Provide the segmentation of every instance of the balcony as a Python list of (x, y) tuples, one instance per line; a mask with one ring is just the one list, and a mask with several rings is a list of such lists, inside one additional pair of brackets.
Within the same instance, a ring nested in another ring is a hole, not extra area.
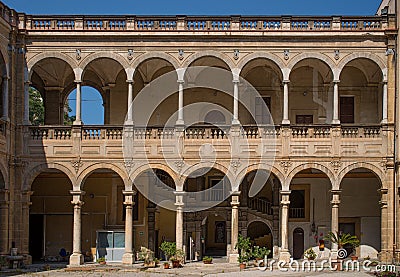
[[(386, 128), (379, 125), (357, 126), (353, 125), (345, 126), (314, 125), (308, 126), (245, 126), (238, 132), (240, 152), (257, 158), (268, 153), (278, 157), (319, 157), (323, 158), (335, 156), (350, 157), (369, 157), (374, 158), (386, 156), (386, 143), (384, 132)], [(92, 159), (113, 158), (119, 159), (123, 157), (123, 148), (124, 126), (100, 126), (27, 126), (25, 154), (32, 157), (44, 155), (48, 158), (67, 158), (79, 156)], [(217, 157), (222, 158), (230, 157), (231, 137), (231, 130), (230, 126), (218, 128), (214, 126), (193, 126), (181, 131), (174, 128), (152, 127), (133, 127), (133, 149), (132, 158), (141, 159), (145, 156), (149, 159), (156, 159), (163, 158), (165, 154), (178, 155), (178, 149), (181, 144), (183, 158), (200, 158), (203, 145), (211, 144)]]

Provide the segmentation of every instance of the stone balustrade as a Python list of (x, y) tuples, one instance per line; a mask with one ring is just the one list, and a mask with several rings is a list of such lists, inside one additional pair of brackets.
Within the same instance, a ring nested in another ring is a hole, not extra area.
[[(27, 30), (38, 31), (55, 31), (60, 30), (65, 31), (74, 30), (103, 31), (107, 30), (114, 31), (186, 31), (200, 32), (221, 31), (278, 31), (282, 30), (305, 31), (324, 31), (328, 30), (347, 31), (376, 31), (383, 30), (387, 28), (388, 21), (387, 17), (374, 16), (352, 17), (347, 16), (337, 17), (329, 17), (313, 16), (309, 17), (269, 16), (258, 17), (252, 16), (205, 16), (201, 17), (197, 16), (102, 16), (90, 16), (92, 17), (62, 15), (58, 16), (37, 16), (28, 15), (24, 16), (19, 16), (19, 20), (25, 20), (24, 24), (19, 24), (19, 26), (24, 26)], [(11, 12), (2, 12), (3, 18), (8, 18)]]
[[(369, 156), (373, 158), (385, 156), (385, 138), (382, 133), (384, 129), (379, 125), (358, 126), (354, 125), (333, 126), (327, 125), (295, 126), (254, 126), (250, 125), (241, 127), (240, 132), (231, 131), (230, 126), (193, 126), (186, 128), (183, 132), (178, 129), (167, 127), (134, 127), (132, 134), (135, 152), (133, 156), (140, 158), (145, 154), (153, 157), (162, 156), (163, 152), (176, 153), (180, 141), (183, 146), (183, 153), (188, 153), (195, 158), (199, 155), (200, 146), (210, 143), (214, 144), (217, 155), (230, 155), (228, 150), (232, 144), (234, 133), (238, 136), (239, 149), (252, 155), (259, 156), (266, 153), (274, 152), (276, 157), (289, 155), (290, 156), (328, 157), (334, 154), (352, 157), (364, 157)], [(88, 155), (92, 158), (101, 157), (122, 157), (122, 145), (125, 134), (123, 126), (30, 126), (27, 133), (29, 137), (28, 141), (27, 154), (34, 156), (46, 153), (47, 157), (56, 157), (68, 154), (78, 154), (82, 156)]]

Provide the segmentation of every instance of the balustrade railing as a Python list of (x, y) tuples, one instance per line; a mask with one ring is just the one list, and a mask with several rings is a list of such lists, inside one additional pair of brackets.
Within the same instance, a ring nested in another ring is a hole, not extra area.
[(272, 203), (266, 200), (261, 198), (256, 197), (254, 198), (250, 198), (249, 204), (249, 208), (256, 211), (260, 212), (264, 214), (271, 215), (273, 214)]
[(305, 208), (289, 208), (289, 218), (305, 218)]
[[(308, 17), (278, 17), (274, 16), (254, 17), (249, 17), (233, 16), (229, 17), (207, 16), (200, 17), (194, 16), (94, 16), (87, 17), (81, 16), (33, 16), (29, 15), (24, 17), (26, 29), (38, 31), (43, 30), (81, 30), (98, 31), (102, 30), (121, 31), (125, 30), (132, 31), (170, 31), (174, 30), (185, 31), (264, 31), (284, 30), (305, 31), (343, 30), (345, 31), (368, 30), (370, 31), (386, 29), (388, 20), (384, 17), (374, 16), (370, 16), (350, 17), (346, 16), (340, 17), (320, 17), (316, 16)], [(10, 21), (11, 11), (0, 7), (0, 12), (3, 18)]]

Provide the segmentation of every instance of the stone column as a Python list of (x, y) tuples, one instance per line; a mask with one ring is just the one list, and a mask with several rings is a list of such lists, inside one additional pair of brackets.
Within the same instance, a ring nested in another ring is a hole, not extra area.
[(6, 121), (10, 120), (9, 119), (8, 113), (9, 99), (9, 85), (8, 87), (9, 79), (11, 79), (7, 76), (4, 76), (3, 79), (3, 89), (2, 87), (3, 93), (3, 104), (2, 119)]
[(29, 211), (30, 207), (32, 204), (31, 200), (31, 196), (33, 192), (29, 190), (27, 191), (22, 191), (22, 199), (21, 197), (22, 203), (21, 202), (22, 212), (22, 230), (26, 230), (25, 231), (21, 233), (21, 238), (20, 236), (21, 245), (19, 250), (18, 248), (18, 252), (26, 257), (26, 259), (27, 263), (31, 264), (32, 260), (31, 261), (31, 256), (29, 256)]
[(234, 95), (233, 112), (233, 116), (232, 125), (238, 125), (240, 124), (238, 116), (239, 110), (239, 80), (233, 80), (234, 90)]
[(124, 203), (126, 212), (125, 225), (125, 252), (122, 258), (122, 263), (130, 265), (134, 263), (135, 259), (135, 257), (133, 253), (133, 207), (135, 204), (133, 200), (133, 198), (136, 193), (135, 191), (123, 191), (124, 197), (125, 195), (125, 199)]
[(24, 125), (29, 125), (31, 124), (29, 118), (29, 90), (30, 82), (27, 80), (25, 80), (24, 87), (24, 119), (23, 121)]
[(284, 100), (283, 113), (283, 117), (282, 124), (287, 125), (291, 124), (290, 123), (289, 116), (289, 82), (291, 81), (287, 80), (285, 80), (283, 81), (284, 93)]
[[(331, 202), (332, 206), (331, 217), (332, 215), (331, 222), (331, 232), (337, 235), (339, 231), (339, 214), (340, 194), (341, 190), (332, 190), (332, 200)], [(331, 248), (331, 252), (332, 258), (335, 258), (337, 254), (338, 246), (337, 244), (333, 243), (332, 242)]]
[(178, 80), (179, 88), (178, 105), (178, 118), (176, 124), (177, 125), (184, 125), (184, 116), (183, 112), (184, 102), (184, 80)]
[(9, 218), (9, 191), (5, 189), (0, 189), (0, 223), (1, 221), (0, 230), (0, 255), (8, 255), (9, 253), (9, 247), (8, 232), (9, 224), (8, 226)]
[(75, 80), (76, 84), (76, 118), (74, 122), (73, 121), (73, 125), (82, 125), (81, 114), (81, 81), (79, 80)]
[(232, 208), (231, 227), (231, 251), (229, 257), (229, 263), (237, 263), (238, 261), (238, 255), (239, 257), (238, 251), (235, 247), (238, 241), (239, 227), (239, 204), (240, 204), (239, 200), (240, 192), (234, 192), (232, 195), (232, 199), (231, 204)]
[(84, 203), (85, 202), (81, 201), (81, 197), (85, 194), (83, 191), (70, 191), (74, 199), (70, 202), (74, 205), (73, 224), (73, 252), (71, 256), (70, 257), (69, 265), (72, 266), (78, 266), (83, 264), (84, 262), (84, 258), (82, 254), (81, 253), (81, 207)]
[(333, 115), (332, 124), (336, 124), (336, 125), (340, 124), (339, 115), (339, 87), (338, 85), (340, 81), (338, 80), (334, 80), (333, 83), (334, 87), (333, 100)]
[(387, 124), (388, 122), (388, 86), (387, 81), (384, 81), (383, 84), (383, 88), (382, 111), (382, 119), (381, 124)]
[(155, 251), (156, 247), (155, 242), (155, 219), (156, 205), (150, 201), (147, 203), (149, 203), (147, 208), (148, 222), (148, 249)]
[(127, 116), (126, 123), (124, 124), (131, 125), (133, 124), (133, 109), (132, 105), (133, 99), (133, 84), (134, 84), (133, 80), (127, 80), (128, 86), (128, 95), (127, 112), (128, 113)]
[(281, 191), (281, 242), (281, 246), (279, 258), (280, 261), (284, 261), (289, 262), (291, 256), (289, 250), (288, 244), (289, 238), (288, 230), (289, 208), (290, 201), (289, 199), (290, 195), (290, 191)]
[(176, 208), (176, 248), (181, 250), (185, 250), (183, 248), (183, 209), (184, 205), (183, 200), (183, 196), (184, 192), (183, 191), (175, 192), (176, 196), (176, 204), (175, 202)]

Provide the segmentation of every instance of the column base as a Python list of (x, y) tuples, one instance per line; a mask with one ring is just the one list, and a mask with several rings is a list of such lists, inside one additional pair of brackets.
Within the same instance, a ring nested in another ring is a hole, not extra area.
[(74, 121), (73, 124), (75, 126), (77, 126), (82, 125), (82, 121)]
[(23, 125), (31, 125), (31, 122), (28, 120), (24, 120), (23, 123)]
[(126, 265), (130, 265), (134, 264), (135, 260), (135, 257), (133, 253), (125, 253), (124, 255), (123, 253), (122, 260), (122, 264)]
[(74, 253), (70, 256), (69, 265), (70, 266), (79, 266), (84, 264), (84, 258), (82, 254), (78, 254)]
[(175, 124), (175, 125), (180, 126), (184, 126), (184, 124), (185, 124), (183, 120), (177, 120)]
[(279, 254), (279, 261), (283, 261), (287, 263), (291, 262), (290, 261), (291, 255), (289, 251), (287, 250), (281, 250)]
[(382, 250), (378, 255), (379, 261), (383, 263), (392, 263), (393, 261), (393, 251), (391, 250)]
[(233, 126), (237, 125), (236, 126), (239, 125), (240, 125), (240, 121), (237, 119), (233, 119), (232, 121), (232, 125), (235, 125)]
[(338, 256), (338, 251), (336, 250), (331, 250), (330, 255), (331, 262), (332, 261), (336, 261)]
[(133, 120), (126, 120), (124, 123), (125, 126), (133, 126), (134, 124)]
[(282, 123), (280, 124), (285, 125), (290, 125), (290, 120), (286, 119), (282, 120)]
[(388, 124), (388, 120), (387, 119), (383, 119), (381, 122), (382, 125), (384, 125)]
[(340, 125), (340, 120), (332, 120), (331, 124), (334, 125)]
[(238, 262), (239, 254), (232, 253), (234, 254), (230, 254), (228, 258), (228, 263), (235, 264), (239, 263)]

